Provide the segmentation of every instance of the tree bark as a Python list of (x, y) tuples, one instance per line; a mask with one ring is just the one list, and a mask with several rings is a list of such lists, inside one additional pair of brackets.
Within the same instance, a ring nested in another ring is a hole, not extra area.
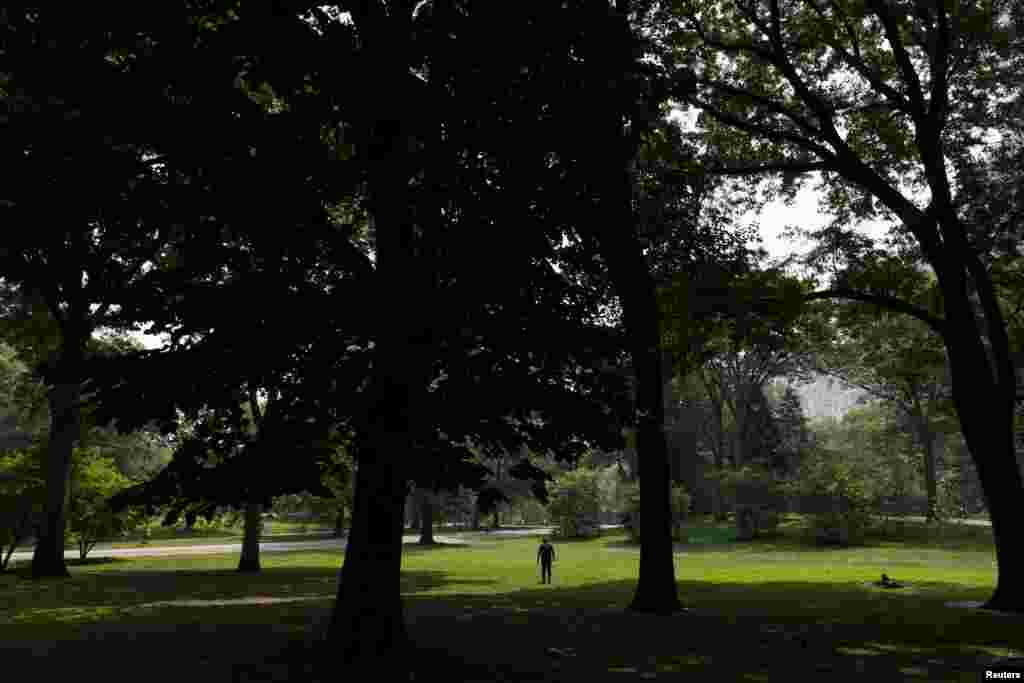
[(477, 501), (474, 501), (472, 509), (471, 528), (474, 531), (480, 531), (480, 511), (479, 506)]
[[(633, 210), (634, 164), (639, 144), (638, 129), (645, 124), (633, 116), (636, 93), (617, 90), (604, 81), (601, 85), (608, 98), (598, 134), (607, 137), (600, 149), (581, 150), (590, 163), (603, 174), (598, 186), (601, 217), (594, 216), (594, 235), (621, 305), (636, 382), (635, 406), (641, 499), (640, 522), (641, 548), (637, 590), (628, 608), (638, 612), (669, 614), (682, 610), (675, 581), (669, 486), (668, 446), (664, 429), (665, 412), (659, 315), (655, 283), (637, 234), (637, 225)], [(623, 87), (628, 80), (623, 76), (635, 69), (634, 34), (629, 24), (629, 0), (618, 0), (610, 15), (603, 9), (591, 28), (601, 37), (591, 44), (595, 51), (587, 55), (597, 74), (606, 79), (614, 76)], [(623, 115), (629, 115), (633, 122), (629, 133), (623, 128)]]
[(344, 536), (345, 520), (345, 505), (342, 503), (338, 505), (336, 520), (335, 522), (334, 535), (335, 538), (340, 538)]
[(929, 427), (927, 418), (918, 410), (914, 418), (917, 424), (918, 438), (922, 446), (924, 456), (922, 465), (925, 484), (927, 506), (925, 518), (928, 523), (938, 520), (938, 506), (937, 473), (934, 442), (935, 436)]
[(58, 364), (59, 376), (56, 383), (49, 391), (48, 401), (50, 412), (50, 438), (47, 455), (46, 476), (46, 508), (42, 528), (33, 553), (31, 574), (34, 579), (70, 578), (64, 558), (65, 531), (73, 449), (80, 435), (80, 409), (79, 402), (81, 388), (79, 374), (84, 342), (65, 341), (71, 348), (65, 351)]
[(420, 503), (418, 490), (414, 488), (407, 498), (407, 504), (409, 523), (410, 530), (419, 530), (422, 525), (422, 511)]
[[(1024, 545), (1019, 542), (1019, 521), (1020, 501), (1024, 496), (1021, 474), (1016, 458), (1013, 435), (1015, 380), (1013, 373), (993, 373), (964, 288), (955, 286), (957, 273), (939, 268), (937, 272), (943, 285), (944, 303), (947, 314), (947, 332), (944, 339), (948, 351), (952, 381), (952, 396), (961, 424), (963, 435), (975, 464), (992, 523), (998, 569), (997, 585), (985, 608), (1024, 614)], [(994, 374), (998, 374), (1000, 382), (996, 383)]]
[(256, 573), (260, 572), (259, 544), (260, 538), (262, 516), (262, 504), (250, 501), (245, 508), (243, 540), (240, 559), (237, 571), (241, 572)]
[(434, 516), (434, 510), (433, 501), (429, 492), (421, 490), (417, 492), (419, 496), (420, 522), (420, 532), (419, 545), (432, 545), (436, 543), (433, 536)]
[(408, 679), (407, 652), (410, 645), (404, 621), (400, 589), (400, 575), (404, 504), (408, 485), (379, 451), (370, 453), (363, 451), (356, 477), (356, 488), (352, 522), (335, 604), (326, 636), (325, 651), (353, 671), (373, 670), (384, 680)]

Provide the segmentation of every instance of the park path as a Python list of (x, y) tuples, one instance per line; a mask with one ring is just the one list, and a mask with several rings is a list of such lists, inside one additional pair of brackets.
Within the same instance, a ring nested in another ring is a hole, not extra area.
[[(89, 557), (96, 558), (176, 556), (233, 553), (241, 551), (241, 543), (224, 543), (166, 546), (155, 546), (136, 548), (97, 548), (89, 553)], [(551, 535), (553, 528), (531, 528), (529, 529), (503, 529), (461, 533), (457, 535), (436, 534), (435, 539), (438, 543), (458, 545), (472, 545), (491, 538), (501, 538)], [(347, 546), (346, 539), (330, 537), (321, 540), (291, 541), (269, 541), (260, 543), (260, 552), (280, 552), (314, 550), (344, 550)], [(11, 560), (31, 560), (32, 551), (19, 551), (12, 554)], [(419, 539), (419, 535), (403, 535), (403, 544), (416, 544)], [(73, 549), (65, 551), (65, 559), (76, 559), (80, 553)], [(602, 525), (602, 528), (615, 528), (617, 525)]]

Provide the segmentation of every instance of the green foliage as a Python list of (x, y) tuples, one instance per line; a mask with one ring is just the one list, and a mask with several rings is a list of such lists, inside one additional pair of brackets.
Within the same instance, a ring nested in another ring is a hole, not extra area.
[(786, 484), (784, 488), (799, 501), (798, 507), (811, 514), (812, 520), (810, 530), (821, 542), (847, 545), (862, 543), (873, 522), (873, 506), (876, 500), (875, 488), (877, 480), (877, 472), (861, 463), (850, 462), (825, 449), (812, 449), (801, 464), (797, 479)]
[(737, 468), (727, 467), (710, 471), (706, 476), (712, 481), (720, 482), (725, 505), (729, 508), (738, 504), (749, 504), (767, 506), (779, 511), (784, 505), (787, 492), (782, 480), (775, 472), (764, 466), (756, 464), (748, 464)]
[(776, 455), (778, 468), (783, 474), (794, 474), (804, 453), (810, 446), (810, 433), (807, 420), (799, 396), (792, 385), (787, 385), (773, 405), (773, 415), (780, 439)]
[(951, 467), (940, 475), (937, 482), (938, 496), (936, 514), (940, 520), (964, 519), (968, 516), (968, 504), (964, 494), (964, 480), (966, 475), (962, 467)]
[[(673, 483), (670, 488), (671, 524), (673, 539), (677, 541), (686, 541), (686, 532), (685, 525), (688, 518), (692, 501), (692, 497), (686, 490), (682, 483)], [(622, 495), (625, 503), (625, 512), (626, 528), (630, 539), (634, 542), (639, 542), (641, 530), (640, 526), (641, 498), (640, 485), (635, 482), (630, 482), (623, 485)]]
[(0, 570), (5, 570), (11, 554), (22, 541), (33, 535), (37, 523), (41, 523), (44, 500), (44, 475), (39, 446), (34, 448), (16, 451), (0, 452)]
[(79, 549), (80, 556), (83, 560), (98, 541), (118, 535), (127, 527), (130, 518), (123, 512), (114, 512), (108, 504), (109, 499), (115, 494), (129, 486), (132, 482), (119, 472), (112, 458), (94, 447), (76, 449), (72, 461), (72, 469), (66, 520), (66, 535), (75, 541)]
[(578, 537), (588, 532), (588, 527), (597, 522), (600, 505), (600, 488), (598, 471), (582, 467), (562, 474), (556, 478), (549, 499), (548, 510), (561, 535), (565, 537)]

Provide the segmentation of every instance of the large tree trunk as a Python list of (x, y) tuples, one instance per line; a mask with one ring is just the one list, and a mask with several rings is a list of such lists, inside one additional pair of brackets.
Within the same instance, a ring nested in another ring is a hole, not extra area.
[(433, 533), (434, 519), (434, 509), (432, 497), (428, 491), (418, 490), (420, 517), (421, 522), (419, 544), (422, 545), (431, 545), (435, 544)]
[[(600, 85), (609, 96), (600, 130), (607, 137), (600, 149), (582, 150), (590, 163), (603, 172), (599, 194), (601, 217), (593, 216), (595, 235), (612, 282), (620, 300), (636, 382), (635, 416), (641, 495), (640, 523), (641, 549), (637, 591), (628, 608), (639, 612), (670, 614), (681, 609), (675, 580), (670, 506), (668, 450), (665, 430), (662, 356), (659, 349), (660, 327), (655, 284), (637, 234), (637, 223), (633, 210), (634, 164), (639, 144), (638, 129), (645, 124), (633, 116), (629, 133), (623, 128), (623, 116), (635, 113), (636, 93), (607, 88), (606, 81)], [(600, 78), (619, 78), (620, 87), (628, 87), (623, 75), (635, 68), (635, 38), (628, 19), (630, 9), (628, 0), (617, 0), (610, 14), (603, 8), (591, 28), (605, 35), (589, 45), (594, 49), (585, 57), (595, 65), (595, 85)]]
[(478, 501), (474, 501), (472, 508), (471, 527), (472, 531), (480, 531), (480, 510), (479, 506)]
[(50, 412), (50, 439), (48, 447), (46, 466), (46, 508), (42, 528), (33, 553), (31, 574), (34, 579), (70, 577), (64, 558), (65, 528), (73, 449), (80, 435), (80, 383), (79, 378), (82, 344), (66, 341), (72, 350), (66, 351), (58, 363), (59, 376), (56, 383), (49, 391), (48, 400)]
[(240, 559), (237, 571), (242, 572), (260, 572), (259, 546), (262, 517), (262, 504), (250, 501), (245, 507), (243, 540)]
[(385, 97), (376, 99), (366, 121), (370, 133), (367, 154), (369, 160), (370, 221), (376, 235), (376, 265), (372, 283), (380, 294), (377, 305), (382, 312), (376, 321), (373, 372), (366, 416), (357, 427), (356, 454), (358, 463), (352, 521), (336, 600), (326, 636), (326, 651), (340, 654), (340, 664), (355, 673), (372, 672), (374, 680), (408, 680), (413, 661), (402, 611), (400, 576), (405, 505), (409, 490), (407, 458), (412, 456), (417, 405), (430, 380), (431, 365), (425, 332), (429, 325), (428, 316), (436, 302), (432, 300), (433, 275), (415, 254), (415, 234), (408, 195), (409, 177), (415, 170), (409, 159), (413, 136), (402, 119), (401, 102), (415, 98), (403, 85), (409, 77), (402, 32), (383, 34), (391, 26), (368, 21), (358, 26), (381, 72), (392, 76)]
[(359, 468), (356, 475), (356, 489), (352, 522), (336, 600), (326, 636), (326, 652), (338, 657), (339, 663), (356, 671), (373, 671), (379, 680), (400, 680), (408, 678), (408, 638), (403, 615), (400, 588), (403, 516), (407, 485), (381, 451), (361, 452)]
[[(938, 268), (938, 273), (943, 290), (948, 330), (945, 340), (950, 362), (953, 400), (960, 420), (963, 434), (976, 467), (990, 515), (996, 549), (998, 572), (996, 589), (985, 606), (990, 609), (1022, 613), (1024, 609), (1024, 545), (1020, 541), (1019, 522), (1020, 502), (1024, 497), (1020, 468), (1017, 462), (1013, 439), (1015, 379), (1012, 366), (994, 373), (978, 331), (978, 325), (956, 270)], [(1006, 352), (1005, 333), (1000, 341), (994, 334), (992, 339)]]

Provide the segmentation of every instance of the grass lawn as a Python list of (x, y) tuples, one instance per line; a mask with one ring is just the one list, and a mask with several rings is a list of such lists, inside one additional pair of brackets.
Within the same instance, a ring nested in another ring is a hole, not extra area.
[[(98, 542), (93, 550), (119, 548), (171, 547), (177, 545), (197, 545), (241, 542), (244, 528), (240, 525), (235, 527), (210, 528), (196, 529), (189, 533), (179, 528), (158, 527), (152, 530), (150, 538), (144, 542), (141, 535), (135, 534), (119, 539)], [(318, 540), (323, 538), (325, 532), (333, 532), (333, 527), (319, 523), (304, 523), (289, 521), (274, 520), (266, 523), (260, 540), (268, 541), (295, 540)], [(18, 546), (17, 552), (31, 552), (34, 546), (31, 544)], [(78, 550), (77, 543), (69, 542), (65, 544), (66, 550)]]
[[(409, 630), (433, 666), (453, 667), (428, 676), (440, 680), (680, 680), (753, 681), (797, 680), (809, 674), (834, 680), (919, 681), (976, 681), (987, 659), (1020, 655), (1024, 647), (1024, 618), (945, 607), (947, 601), (985, 600), (995, 583), (994, 556), (987, 527), (959, 527), (938, 538), (912, 522), (889, 532), (912, 537), (914, 541), (878, 540), (856, 549), (821, 549), (803, 545), (791, 521), (776, 538), (737, 544), (729, 527), (698, 519), (691, 531), (691, 543), (675, 554), (679, 595), (689, 610), (668, 618), (624, 612), (634, 590), (640, 552), (618, 532), (587, 541), (557, 541), (553, 585), (539, 585), (535, 538), (500, 538), (466, 534), (472, 546), (405, 547), (402, 584)], [(300, 680), (297, 669), (329, 614), (342, 557), (340, 552), (290, 552), (264, 555), (262, 575), (236, 575), (237, 555), (116, 559), (71, 566), (71, 581), (35, 583), (18, 577), (24, 565), (0, 579), (0, 653), (8, 671), (22, 670), (32, 657), (34, 677), (68, 673), (120, 680), (173, 681)], [(883, 571), (907, 586), (888, 591), (870, 585)], [(469, 669), (454, 669), (456, 658), (469, 662)]]

